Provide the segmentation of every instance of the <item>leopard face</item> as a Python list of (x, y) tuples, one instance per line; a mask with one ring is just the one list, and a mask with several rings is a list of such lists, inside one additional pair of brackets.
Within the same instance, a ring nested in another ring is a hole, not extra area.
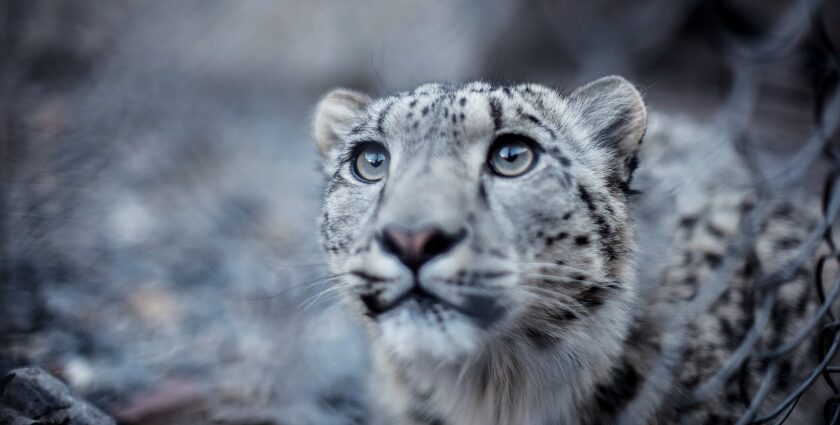
[(537, 84), (498, 86), (482, 83), (459, 85), (428, 84), (407, 92), (375, 100), (361, 93), (340, 89), (327, 93), (317, 108), (314, 131), (328, 180), (320, 222), (321, 238), (344, 301), (368, 323), (373, 344), (396, 361), (459, 362), (498, 343), (531, 345), (539, 349), (579, 339), (593, 323), (621, 322), (633, 293), (632, 264), (633, 237), (628, 218), (626, 199), (637, 148), (645, 128), (646, 112), (640, 96), (630, 83), (618, 77), (607, 77), (580, 88), (567, 96)]

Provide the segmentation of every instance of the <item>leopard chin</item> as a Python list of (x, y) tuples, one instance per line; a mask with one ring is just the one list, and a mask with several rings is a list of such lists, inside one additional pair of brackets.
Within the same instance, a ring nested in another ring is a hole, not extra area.
[(441, 363), (461, 362), (476, 352), (482, 341), (483, 331), (474, 324), (472, 319), (453, 309), (439, 303), (429, 304), (425, 302), (409, 299), (378, 317), (375, 334), (377, 344), (387, 353), (400, 361), (412, 361), (422, 358)]

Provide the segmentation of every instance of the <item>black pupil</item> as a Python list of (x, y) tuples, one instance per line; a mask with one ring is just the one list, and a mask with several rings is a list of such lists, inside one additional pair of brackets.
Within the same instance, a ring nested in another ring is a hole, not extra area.
[(523, 145), (505, 145), (500, 148), (499, 152), (499, 156), (503, 159), (511, 163), (516, 161), (519, 157), (521, 155), (525, 153), (526, 149)]
[(377, 168), (382, 165), (385, 160), (385, 156), (382, 152), (374, 151), (365, 151), (364, 154), (365, 160), (369, 163), (371, 167)]

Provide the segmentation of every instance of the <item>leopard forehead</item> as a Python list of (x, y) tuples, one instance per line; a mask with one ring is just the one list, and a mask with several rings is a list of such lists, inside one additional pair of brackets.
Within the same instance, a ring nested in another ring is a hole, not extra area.
[(481, 82), (458, 86), (439, 84), (427, 84), (410, 91), (375, 101), (360, 115), (356, 124), (346, 136), (348, 140), (379, 140), (386, 143), (396, 140), (403, 144), (418, 144), (420, 148), (428, 148), (433, 145), (445, 145), (452, 148), (460, 148), (467, 144), (485, 140), (497, 131), (521, 132), (550, 144), (559, 139), (567, 129), (560, 123), (574, 121), (568, 117), (561, 117), (567, 103), (555, 91), (535, 84), (508, 86), (496, 86)]

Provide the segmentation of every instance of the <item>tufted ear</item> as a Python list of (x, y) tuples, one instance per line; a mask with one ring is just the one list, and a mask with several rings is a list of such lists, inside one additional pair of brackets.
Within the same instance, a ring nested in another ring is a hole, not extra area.
[(356, 119), (371, 101), (370, 97), (362, 93), (346, 89), (338, 88), (332, 90), (322, 97), (316, 108), (314, 123), (314, 136), (321, 155), (324, 160), (333, 160), (335, 150), (341, 143), (342, 139), (350, 129)]
[(584, 124), (590, 131), (593, 139), (600, 145), (608, 148), (615, 153), (617, 177), (624, 186), (628, 184), (636, 164), (636, 154), (646, 127), (646, 108), (640, 94), (630, 82), (619, 76), (607, 76), (576, 89), (568, 98), (573, 110), (580, 112)]

